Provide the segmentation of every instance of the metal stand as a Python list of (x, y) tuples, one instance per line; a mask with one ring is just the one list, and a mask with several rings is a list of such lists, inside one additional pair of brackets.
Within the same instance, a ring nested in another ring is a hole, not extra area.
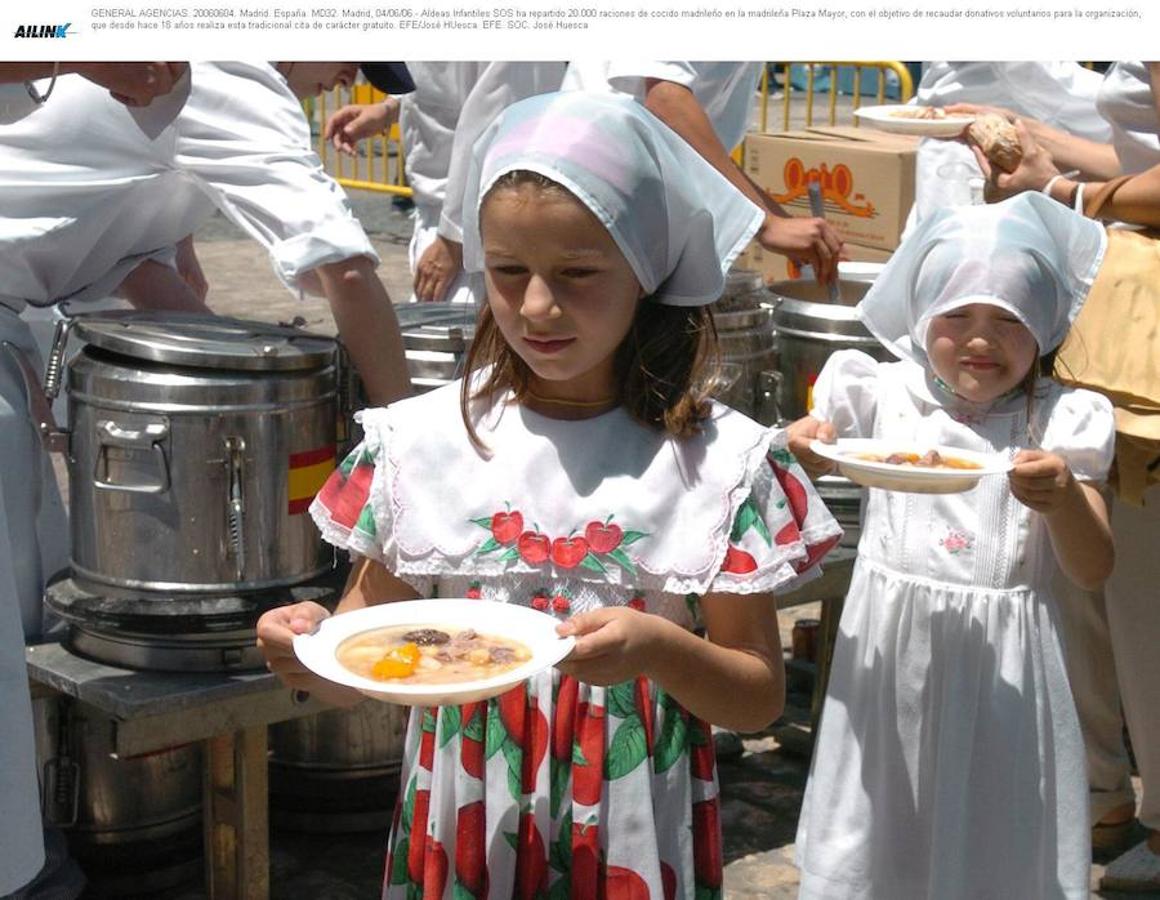
[(285, 687), (270, 673), (167, 673), (123, 670), (85, 659), (54, 643), (26, 647), (26, 659), (34, 696), (60, 692), (89, 705), (109, 716), (115, 757), (140, 755), (194, 741), (204, 743), (203, 819), (206, 842), (206, 887), (210, 900), (266, 900), (269, 895), (269, 849), (267, 819), (266, 725), (319, 712), (326, 707)]

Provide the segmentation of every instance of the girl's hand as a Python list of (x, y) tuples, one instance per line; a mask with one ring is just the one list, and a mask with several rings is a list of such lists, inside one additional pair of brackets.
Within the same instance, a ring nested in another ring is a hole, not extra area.
[(647, 673), (649, 657), (657, 640), (662, 620), (655, 616), (624, 607), (610, 607), (582, 613), (567, 620), (556, 628), (561, 636), (574, 635), (577, 639), (574, 649), (565, 660), (557, 665), (561, 671), (589, 684), (605, 686), (616, 684)]
[(789, 450), (810, 476), (814, 478), (831, 473), (837, 468), (833, 461), (815, 454), (809, 447), (811, 440), (817, 439), (825, 443), (834, 443), (837, 438), (836, 428), (829, 422), (821, 421), (810, 416), (806, 416), (790, 424), (786, 429)]
[(970, 146), (986, 179), (984, 194), (987, 202), (996, 202), (1026, 191), (1038, 191), (1047, 185), (1049, 180), (1060, 173), (1049, 152), (1036, 143), (1020, 120), (1015, 119), (1014, 124), (1023, 152), (1022, 160), (1013, 172), (1007, 174), (997, 167), (991, 165), (979, 147), (972, 143)]
[(266, 660), (267, 668), (291, 688), (304, 688), (312, 686), (316, 678), (298, 659), (292, 647), (293, 640), (297, 635), (313, 633), (330, 613), (317, 603), (307, 601), (270, 610), (263, 614), (257, 622), (257, 645)]
[(1040, 450), (1020, 450), (1013, 460), (1014, 467), (1009, 474), (1009, 481), (1012, 492), (1016, 499), (1034, 511), (1044, 514), (1049, 514), (1061, 509), (1078, 489), (1078, 484), (1066, 463), (1060, 456)]

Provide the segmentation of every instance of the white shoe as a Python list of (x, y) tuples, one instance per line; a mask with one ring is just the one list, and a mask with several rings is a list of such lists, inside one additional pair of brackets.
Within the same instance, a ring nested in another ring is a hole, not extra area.
[(1143, 892), (1160, 892), (1160, 856), (1150, 850), (1146, 841), (1142, 841), (1109, 864), (1101, 880), (1100, 889), (1106, 891)]

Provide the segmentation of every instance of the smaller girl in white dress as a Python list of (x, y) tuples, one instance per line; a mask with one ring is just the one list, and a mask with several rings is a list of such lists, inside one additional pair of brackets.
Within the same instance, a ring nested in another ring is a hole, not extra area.
[(802, 898), (895, 900), (977, 898), (1087, 898), (1090, 855), (1083, 745), (1058, 641), (1050, 586), (1057, 567), (1082, 587), (1097, 587), (1112, 571), (1113, 551), (1104, 500), (1098, 490), (1111, 465), (1114, 440), (1113, 414), (1106, 398), (1038, 377), (1041, 357), (1060, 344), (1095, 275), (1105, 247), (1103, 228), (1036, 193), (992, 206), (944, 209), (931, 216), (898, 250), (858, 309), (864, 324), (901, 361), (881, 364), (854, 350), (834, 354), (817, 379), (812, 414), (791, 426), (791, 448), (811, 473), (825, 472), (829, 463), (807, 449), (811, 438), (884, 438), (920, 453), (939, 444), (1011, 456), (1010, 475), (983, 477), (972, 491), (953, 494), (901, 493), (871, 488), (853, 578), (844, 609), (797, 839)]
[[(784, 436), (708, 399), (706, 378), (713, 334), (707, 305), (721, 294), (726, 268), (759, 226), (763, 214), (671, 131), (631, 99), (575, 92), (536, 97), (509, 107), (475, 144), (464, 245), (468, 271), (484, 270), (488, 294), (462, 382), (361, 415), (367, 438), (323, 487), (311, 511), (327, 539), (360, 556), (338, 611), (424, 595), (526, 605), (559, 617), (561, 632), (578, 636), (567, 660), (487, 703), (412, 710), (382, 893), (387, 898), (721, 897), (723, 868), (718, 795), (709, 721), (744, 731), (763, 727), (782, 709), (784, 673), (773, 593), (810, 573), (841, 532), (786, 449)], [(271, 668), (290, 684), (348, 703), (296, 662), (290, 641), (327, 615), (317, 604), (300, 604), (263, 615), (257, 630)], [(698, 617), (709, 639), (693, 633)]]

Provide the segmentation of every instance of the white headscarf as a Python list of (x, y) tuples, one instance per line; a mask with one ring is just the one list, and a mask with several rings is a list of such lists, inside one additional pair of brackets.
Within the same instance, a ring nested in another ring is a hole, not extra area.
[(986, 303), (1011, 312), (1033, 334), (1042, 356), (1059, 345), (1079, 311), (1101, 263), (1106, 243), (1105, 228), (1039, 193), (1025, 193), (994, 205), (949, 207), (936, 210), (901, 244), (857, 308), (858, 315), (873, 335), (896, 356), (926, 365), (925, 339), (931, 318), (969, 304)]
[(478, 217), (482, 200), (501, 175), (518, 170), (534, 171), (562, 185), (583, 203), (607, 229), (647, 294), (656, 302), (682, 306), (704, 305), (716, 301), (724, 289), (724, 273), (764, 220), (764, 214), (674, 132), (630, 98), (607, 94), (568, 92), (536, 96), (508, 107), (476, 142), (465, 195), (464, 266), (470, 272), (484, 268)]

